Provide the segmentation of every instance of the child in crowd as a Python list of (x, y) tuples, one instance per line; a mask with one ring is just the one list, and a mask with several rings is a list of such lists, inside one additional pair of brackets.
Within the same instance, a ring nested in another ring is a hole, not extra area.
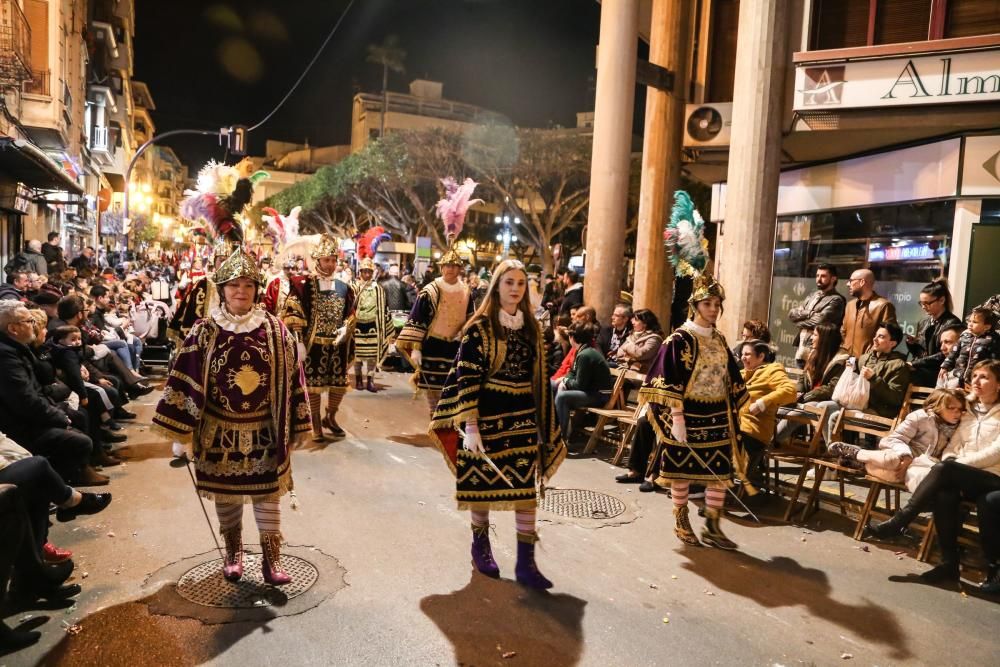
[(958, 343), (952, 350), (947, 359), (942, 363), (940, 379), (944, 380), (948, 376), (957, 379), (961, 388), (970, 381), (972, 368), (981, 361), (1000, 358), (1000, 335), (995, 330), (998, 317), (996, 312), (986, 307), (980, 306), (973, 309), (968, 320), (968, 328), (961, 336)]

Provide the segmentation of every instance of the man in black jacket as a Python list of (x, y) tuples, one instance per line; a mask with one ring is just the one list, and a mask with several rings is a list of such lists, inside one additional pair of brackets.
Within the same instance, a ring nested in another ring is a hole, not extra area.
[(572, 310), (583, 305), (583, 285), (580, 281), (578, 273), (570, 269), (565, 272), (562, 277), (563, 284), (565, 289), (558, 313), (560, 316), (572, 314)]
[(0, 307), (0, 430), (33, 454), (46, 457), (68, 483), (83, 486), (107, 484), (108, 478), (98, 474), (88, 463), (93, 447), (90, 437), (72, 428), (70, 418), (45, 395), (34, 371), (33, 354), (29, 347), (35, 338), (33, 318), (23, 304), (16, 302), (1, 302)]
[(64, 272), (68, 268), (63, 254), (63, 250), (59, 245), (59, 233), (53, 231), (48, 234), (47, 242), (41, 245), (41, 252), (46, 261), (49, 275), (55, 276)]

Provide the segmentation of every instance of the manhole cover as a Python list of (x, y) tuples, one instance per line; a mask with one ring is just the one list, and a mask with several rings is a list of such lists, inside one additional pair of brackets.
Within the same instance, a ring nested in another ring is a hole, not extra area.
[(626, 505), (618, 499), (609, 495), (589, 490), (573, 489), (547, 489), (544, 497), (539, 504), (540, 509), (560, 516), (572, 518), (609, 519), (622, 514), (626, 509)]
[(282, 555), (281, 562), (284, 569), (292, 578), (292, 582), (286, 586), (275, 587), (265, 583), (261, 573), (261, 553), (244, 553), (244, 573), (240, 582), (228, 582), (222, 575), (222, 559), (218, 558), (199, 564), (181, 576), (176, 587), (178, 594), (189, 601), (203, 606), (229, 608), (257, 608), (270, 606), (274, 602), (284, 602), (302, 594), (311, 588), (319, 576), (316, 567), (304, 559), (294, 556)]

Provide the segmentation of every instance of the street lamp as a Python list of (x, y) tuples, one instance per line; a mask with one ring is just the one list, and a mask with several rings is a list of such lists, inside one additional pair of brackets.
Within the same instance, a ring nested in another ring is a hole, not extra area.
[(495, 216), (494, 223), (500, 226), (500, 230), (496, 236), (496, 240), (501, 243), (503, 248), (501, 257), (505, 257), (509, 256), (510, 244), (518, 242), (518, 238), (512, 226), (520, 225), (521, 221), (519, 217), (510, 215), (505, 212), (504, 214)]

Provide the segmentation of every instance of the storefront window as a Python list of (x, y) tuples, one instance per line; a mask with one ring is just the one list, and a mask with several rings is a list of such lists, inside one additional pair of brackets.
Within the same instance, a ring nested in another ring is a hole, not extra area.
[(779, 360), (790, 366), (794, 361), (794, 341), (799, 331), (786, 317), (789, 310), (804, 301), (815, 289), (814, 277), (817, 266), (823, 262), (835, 266), (840, 280), (838, 289), (847, 297), (847, 279), (854, 270), (870, 268), (876, 276), (876, 292), (894, 302), (898, 320), (906, 333), (915, 333), (917, 323), (922, 317), (918, 296), (920, 289), (933, 279), (947, 276), (954, 211), (954, 201), (944, 201), (851, 209), (779, 218), (776, 236), (770, 319), (772, 334), (779, 347)]

